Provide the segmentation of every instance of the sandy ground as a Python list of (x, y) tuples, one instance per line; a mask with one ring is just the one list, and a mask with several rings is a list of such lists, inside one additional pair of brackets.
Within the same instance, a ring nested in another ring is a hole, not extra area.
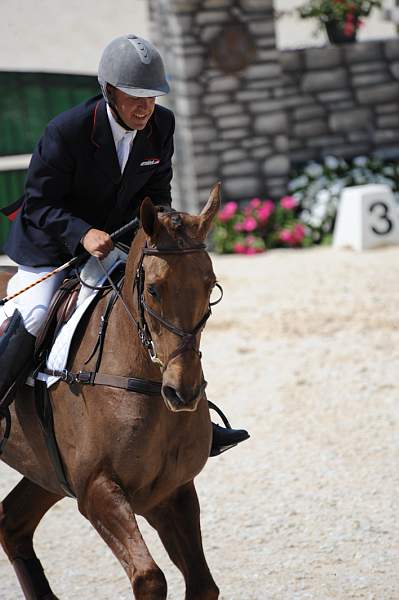
[[(398, 446), (398, 382), (399, 345), (398, 320), (399, 290), (399, 247), (358, 254), (324, 248), (301, 251), (275, 251), (256, 257), (215, 257), (215, 269), (225, 289), (225, 299), (216, 308), (203, 338), (204, 367), (209, 384), (209, 397), (222, 405), (236, 426), (247, 426), (253, 435), (250, 441), (220, 457), (211, 459), (197, 481), (202, 508), (203, 535), (207, 558), (224, 600), (329, 600), (336, 599), (395, 600), (399, 599)], [(61, 600), (123, 600), (131, 598), (130, 587), (122, 569), (95, 532), (78, 513), (74, 501), (67, 498), (51, 510), (37, 530), (36, 546), (54, 590)], [(184, 599), (182, 578), (168, 560), (153, 531), (144, 523), (141, 529), (155, 557), (167, 575), (170, 600)], [(22, 597), (12, 570), (2, 554), (0, 561), (1, 600), (16, 600)], [(3, 497), (20, 476), (3, 465), (0, 469), (0, 492)]]

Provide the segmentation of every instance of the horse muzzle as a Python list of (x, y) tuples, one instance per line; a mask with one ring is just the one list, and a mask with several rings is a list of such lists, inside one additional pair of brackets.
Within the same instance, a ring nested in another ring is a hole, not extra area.
[(165, 383), (162, 387), (161, 393), (167, 407), (167, 408), (173, 412), (192, 412), (196, 411), (200, 400), (202, 398), (208, 382), (204, 380), (195, 390), (188, 392), (183, 392), (169, 383)]

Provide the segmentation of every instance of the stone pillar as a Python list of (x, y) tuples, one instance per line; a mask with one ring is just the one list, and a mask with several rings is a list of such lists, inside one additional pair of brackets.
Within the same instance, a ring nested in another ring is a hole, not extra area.
[(255, 196), (276, 198), (285, 193), (289, 164), (286, 116), (283, 107), (282, 73), (276, 48), (273, 12), (273, 0), (150, 0), (150, 17), (153, 31), (152, 38), (164, 56), (172, 92), (166, 101), (176, 114), (175, 206), (184, 210), (197, 210), (206, 201), (211, 186), (218, 180), (222, 180), (223, 200), (244, 200)]

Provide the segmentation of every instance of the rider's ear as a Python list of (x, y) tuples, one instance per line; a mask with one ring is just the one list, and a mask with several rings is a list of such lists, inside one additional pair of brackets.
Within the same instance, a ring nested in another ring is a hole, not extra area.
[(199, 230), (200, 236), (204, 239), (208, 232), (212, 222), (218, 211), (220, 207), (220, 193), (221, 183), (219, 182), (214, 185), (212, 189), (208, 200), (206, 204), (202, 210), (199, 216), (200, 222), (199, 226)]
[(146, 197), (143, 201), (141, 205), (140, 212), (140, 218), (142, 226), (146, 234), (151, 238), (155, 236), (159, 228), (159, 224), (157, 215), (157, 211), (149, 197)]

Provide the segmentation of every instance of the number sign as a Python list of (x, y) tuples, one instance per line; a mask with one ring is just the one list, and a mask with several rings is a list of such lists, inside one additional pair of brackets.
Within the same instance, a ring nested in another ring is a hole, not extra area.
[(356, 250), (362, 250), (390, 244), (399, 244), (399, 209), (392, 192), (388, 186), (377, 184), (370, 184), (345, 188), (341, 195), (334, 232), (334, 247), (351, 247)]

